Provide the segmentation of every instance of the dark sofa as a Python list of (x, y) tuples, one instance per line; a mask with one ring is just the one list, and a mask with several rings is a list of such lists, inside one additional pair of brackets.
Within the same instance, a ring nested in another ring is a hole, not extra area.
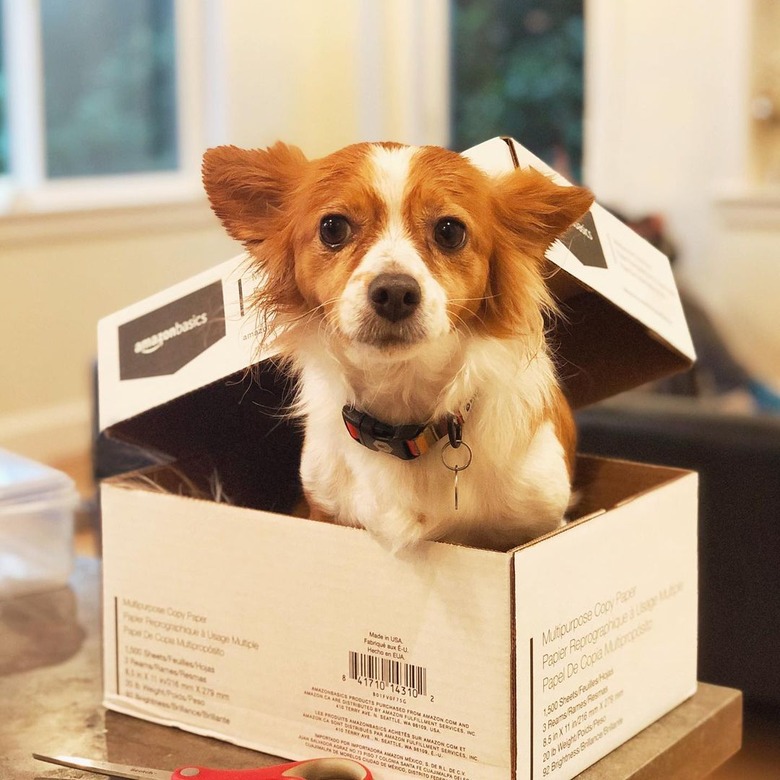
[(640, 392), (625, 394), (577, 413), (581, 452), (697, 470), (700, 476), (700, 508), (699, 519), (700, 555), (699, 680), (741, 688), (749, 701), (780, 705), (780, 416), (723, 414), (694, 399)]

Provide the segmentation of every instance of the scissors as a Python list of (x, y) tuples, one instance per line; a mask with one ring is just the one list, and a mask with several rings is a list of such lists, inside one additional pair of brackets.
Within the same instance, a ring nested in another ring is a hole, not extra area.
[(366, 767), (355, 761), (342, 758), (320, 758), (288, 763), (270, 767), (241, 770), (223, 770), (187, 765), (169, 771), (97, 761), (73, 756), (49, 756), (33, 753), (33, 759), (110, 777), (132, 780), (230, 780), (372, 780), (372, 775)]

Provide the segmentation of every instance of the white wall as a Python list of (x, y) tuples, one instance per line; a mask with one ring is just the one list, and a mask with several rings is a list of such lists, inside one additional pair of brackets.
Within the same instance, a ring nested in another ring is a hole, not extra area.
[[(653, 210), (667, 216), (669, 229), (680, 250), (681, 277), (712, 310), (728, 342), (744, 362), (759, 376), (780, 384), (780, 331), (776, 305), (780, 294), (780, 197), (756, 183), (751, 165), (749, 104), (752, 3), (747, 0), (641, 0), (623, 3), (606, 0), (586, 0), (587, 67), (585, 177), (600, 199), (636, 215)], [(780, 46), (780, 29), (775, 39)]]

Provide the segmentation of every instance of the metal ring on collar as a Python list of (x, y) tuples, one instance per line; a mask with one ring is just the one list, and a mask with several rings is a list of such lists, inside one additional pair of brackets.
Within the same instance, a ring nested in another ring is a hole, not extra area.
[[(450, 465), (447, 461), (445, 454), (448, 448), (449, 448), (456, 452), (455, 448), (454, 449), (448, 440), (442, 448), (441, 453), (441, 459), (446, 468), (454, 472), (462, 471), (468, 468), (472, 461), (473, 454), (471, 449), (468, 444), (464, 441), (461, 442), (461, 447), (466, 449), (467, 457), (465, 465)], [(457, 451), (458, 452), (462, 452), (460, 446)]]

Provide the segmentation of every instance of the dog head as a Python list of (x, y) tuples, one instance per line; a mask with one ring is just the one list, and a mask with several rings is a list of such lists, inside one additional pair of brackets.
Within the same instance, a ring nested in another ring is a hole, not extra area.
[(504, 338), (522, 335), (541, 339), (544, 311), (552, 306), (542, 273), (542, 258), (549, 244), (588, 210), (594, 198), (586, 189), (558, 186), (533, 169), (519, 169), (498, 178), (489, 177), (458, 154), (436, 147), (411, 147), (394, 144), (356, 144), (318, 160), (307, 160), (299, 149), (279, 143), (266, 150), (245, 150), (227, 146), (206, 151), (202, 176), (212, 207), (231, 236), (243, 243), (267, 277), (258, 302), (280, 326), (289, 330), (314, 320), (319, 330), (356, 356), (406, 357), (448, 335), (468, 332)]

